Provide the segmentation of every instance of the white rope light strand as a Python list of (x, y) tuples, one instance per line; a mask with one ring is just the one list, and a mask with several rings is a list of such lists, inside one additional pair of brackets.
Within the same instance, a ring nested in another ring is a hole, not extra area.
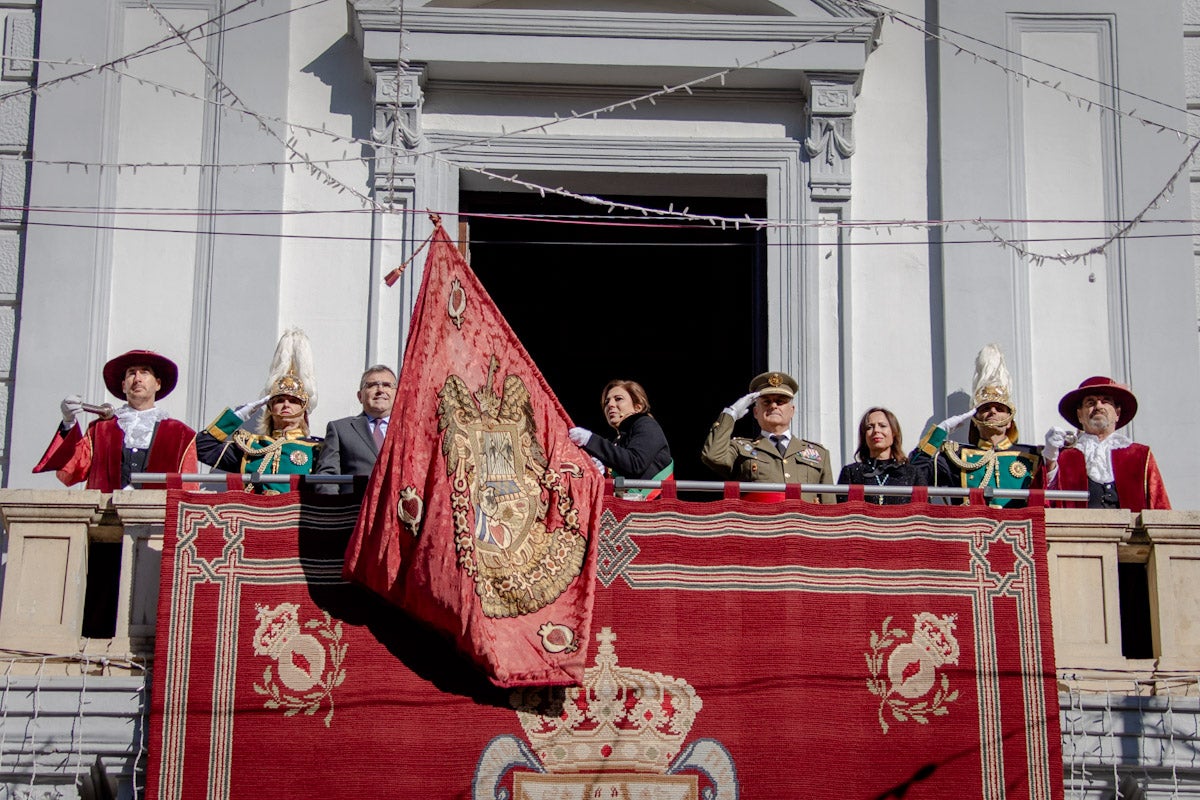
[(51, 79), (35, 85), (0, 93), (0, 102), (31, 94), (37, 94), (64, 83), (94, 76), (142, 56), (157, 52), (178, 39), (185, 42), (194, 34), (230, 15), (262, 0), (244, 0), (244, 1), (197, 24), (112, 60), (99, 64), (91, 65), (86, 69), (70, 74)]
[(206, 60), (150, 0), (145, 0), (147, 6), (164, 26), (177, 34), (183, 44), (202, 66), (217, 88), (218, 95), (227, 96), (230, 100), (230, 107), (244, 110), (258, 122), (262, 131), (282, 144), (287, 152), (295, 156), (297, 160), (303, 163), (313, 176), (318, 178), (325, 184), (342, 192), (348, 192), (361, 201), (364, 206), (377, 206), (381, 211), (385, 210), (370, 197), (336, 178), (332, 173), (309, 160), (305, 154), (297, 148), (295, 137), (285, 138), (280, 136), (271, 126), (265, 118), (252, 110), (216, 72)]

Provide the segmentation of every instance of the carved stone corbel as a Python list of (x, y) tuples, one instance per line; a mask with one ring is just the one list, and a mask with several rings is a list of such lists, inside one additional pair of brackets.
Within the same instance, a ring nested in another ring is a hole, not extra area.
[(370, 134), (375, 144), (375, 156), (374, 187), (377, 193), (388, 194), (414, 191), (416, 170), (413, 156), (407, 154), (421, 144), (423, 138), (421, 130), (421, 112), (425, 71), (421, 66), (408, 65), (398, 72), (395, 68), (375, 67), (375, 124)]
[(857, 76), (810, 76), (811, 91), (808, 108), (809, 134), (804, 141), (804, 148), (810, 164), (810, 189), (813, 200), (830, 201), (846, 201), (851, 196), (851, 179), (850, 158), (855, 151), (853, 131), (853, 118)]

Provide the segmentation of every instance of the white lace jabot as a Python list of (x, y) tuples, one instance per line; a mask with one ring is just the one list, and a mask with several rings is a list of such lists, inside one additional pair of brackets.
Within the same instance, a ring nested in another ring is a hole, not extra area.
[(1079, 448), (1083, 453), (1089, 478), (1099, 483), (1106, 484), (1114, 481), (1111, 454), (1112, 450), (1124, 448), (1133, 443), (1129, 437), (1119, 432), (1115, 432), (1103, 440), (1089, 433), (1080, 433), (1075, 446)]
[(156, 424), (170, 416), (156, 406), (140, 411), (134, 409), (127, 404), (123, 404), (115, 412), (117, 422), (124, 434), (124, 446), (129, 448), (142, 449), (149, 447)]

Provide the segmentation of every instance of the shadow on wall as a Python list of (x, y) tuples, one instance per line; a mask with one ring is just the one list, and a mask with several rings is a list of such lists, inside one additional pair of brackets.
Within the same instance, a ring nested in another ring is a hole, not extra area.
[[(374, 124), (374, 96), (372, 87), (364, 77), (363, 55), (360, 45), (348, 34), (340, 37), (318, 57), (306, 65), (301, 71), (315, 77), (331, 89), (329, 111), (334, 114), (351, 117), (351, 135), (356, 139), (369, 141), (371, 130)], [(368, 158), (374, 155), (369, 145), (362, 146), (362, 156)]]

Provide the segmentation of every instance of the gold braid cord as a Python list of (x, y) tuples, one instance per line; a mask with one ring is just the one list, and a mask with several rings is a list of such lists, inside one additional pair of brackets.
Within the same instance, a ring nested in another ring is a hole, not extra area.
[(269, 445), (258, 447), (258, 442), (263, 438), (244, 430), (237, 430), (233, 435), (233, 439), (247, 457), (259, 457), (263, 459), (260, 463), (258, 472), (264, 474), (277, 474), (283, 446), (288, 441), (285, 437), (270, 441)]
[(485, 616), (512, 617), (532, 613), (556, 600), (581, 571), (587, 544), (580, 531), (579, 512), (559, 475), (551, 469), (537, 439), (529, 393), (519, 376), (509, 375), (504, 379), (502, 397), (491, 389), (498, 362), (493, 354), (486, 383), (473, 393), (459, 376), (449, 375), (439, 394), (439, 431), (442, 435), (442, 450), (451, 484), (451, 505), (458, 563), (473, 579)]
[[(983, 468), (987, 468), (978, 486), (988, 486), (995, 474), (1000, 452), (994, 449), (986, 451), (976, 463), (967, 461), (960, 456), (957, 447), (951, 447), (949, 442), (941, 447), (949, 460), (965, 472), (973, 472)], [(1009, 474), (1018, 479), (1024, 478), (1030, 470), (1018, 460), (1010, 464)]]
[(983, 477), (978, 485), (983, 486), (989, 485), (995, 472), (998, 453), (994, 450), (989, 450), (976, 462), (969, 462), (959, 456), (957, 448), (942, 447), (950, 461), (964, 471), (971, 472), (987, 467)]

